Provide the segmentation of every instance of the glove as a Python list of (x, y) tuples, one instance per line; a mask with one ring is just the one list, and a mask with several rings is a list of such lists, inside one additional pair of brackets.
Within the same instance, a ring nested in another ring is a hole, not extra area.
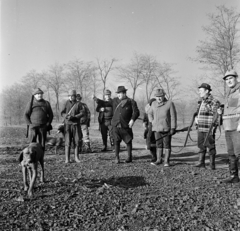
[(152, 130), (152, 124), (153, 123), (149, 122), (148, 127), (149, 130)]
[(176, 133), (176, 129), (174, 128), (173, 127), (170, 131), (170, 135), (174, 135)]

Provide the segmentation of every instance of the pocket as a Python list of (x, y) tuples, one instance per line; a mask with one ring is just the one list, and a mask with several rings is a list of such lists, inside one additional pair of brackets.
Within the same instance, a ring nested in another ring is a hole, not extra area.
[(228, 106), (231, 107), (237, 107), (238, 103), (238, 98), (231, 98), (228, 102)]

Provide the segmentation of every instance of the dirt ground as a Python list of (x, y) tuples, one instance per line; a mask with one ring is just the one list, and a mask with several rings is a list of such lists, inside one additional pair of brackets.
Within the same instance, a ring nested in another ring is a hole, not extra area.
[[(100, 151), (102, 147), (101, 137), (96, 124), (91, 125), (90, 133), (93, 152), (80, 154), (81, 163), (64, 164), (64, 151), (62, 147), (57, 156), (49, 145), (45, 155), (46, 182), (42, 184), (37, 180), (34, 190), (34, 197), (29, 199), (23, 189), (21, 169), (17, 161), (18, 153), (29, 143), (25, 136), (26, 127), (0, 127), (0, 223), (1, 230), (108, 230), (121, 231), (128, 230), (132, 231), (193, 230), (240, 230), (240, 183), (225, 185), (220, 181), (229, 176), (224, 133), (217, 132), (217, 155), (215, 172), (209, 169), (209, 160), (207, 155), (207, 169), (198, 169), (193, 166), (198, 159), (196, 142), (189, 140), (186, 148), (182, 148), (186, 136), (186, 132), (176, 134), (173, 138), (173, 152), (171, 158), (171, 168), (150, 165), (150, 158), (149, 151), (145, 149), (145, 141), (143, 137), (143, 131), (140, 121), (134, 125), (133, 162), (128, 164), (124, 163), (127, 154), (123, 142), (121, 148), (121, 164), (117, 165), (114, 162), (114, 153), (110, 151), (104, 153)], [(191, 131), (191, 140), (196, 141), (197, 137), (196, 131)], [(50, 135), (54, 136), (56, 129)]]

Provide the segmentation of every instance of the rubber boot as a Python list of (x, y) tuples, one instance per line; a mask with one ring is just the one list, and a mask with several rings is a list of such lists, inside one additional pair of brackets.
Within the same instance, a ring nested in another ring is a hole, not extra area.
[(90, 142), (87, 142), (85, 143), (87, 147), (87, 151), (88, 153), (92, 153), (91, 147), (90, 146)]
[(66, 146), (65, 147), (65, 163), (70, 163), (70, 148), (72, 147)]
[(79, 153), (80, 154), (81, 154), (83, 150), (82, 149), (83, 145), (83, 141), (81, 141), (83, 140), (79, 141), (79, 151), (78, 149)]
[(164, 167), (170, 167), (170, 163), (169, 162), (171, 153), (171, 149), (165, 149), (164, 165)]
[(211, 170), (215, 170), (216, 169), (215, 164), (215, 155), (211, 155), (209, 156), (210, 160), (210, 168)]
[(124, 161), (127, 163), (133, 162), (132, 161), (132, 142), (131, 142), (127, 144), (127, 148), (128, 156), (126, 160)]
[(204, 152), (200, 152), (199, 155), (199, 163), (193, 167), (205, 168), (205, 157), (206, 153)]
[(230, 156), (229, 162), (230, 178), (227, 179), (222, 182), (224, 183), (238, 183), (240, 181), (238, 173), (238, 158), (232, 156), (231, 158)]
[(104, 144), (104, 148), (100, 151), (104, 152), (107, 151), (107, 142), (104, 142), (103, 146)]
[(161, 148), (157, 148), (156, 152), (157, 150), (157, 161), (155, 162), (150, 163), (153, 165), (158, 165), (162, 164), (163, 159), (162, 161), (163, 155), (163, 149)]
[(79, 155), (79, 146), (75, 146), (74, 155), (75, 153), (75, 162), (79, 163), (80, 162)]
[(151, 163), (153, 163), (157, 161), (156, 147), (150, 147), (150, 152), (152, 156), (151, 161)]
[(118, 164), (120, 163), (119, 153), (120, 151), (120, 143), (115, 143), (115, 154), (116, 158), (115, 163)]

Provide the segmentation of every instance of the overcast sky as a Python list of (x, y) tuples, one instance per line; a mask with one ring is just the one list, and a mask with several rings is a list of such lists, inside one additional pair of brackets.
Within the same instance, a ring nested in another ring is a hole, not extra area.
[(194, 77), (204, 73), (200, 66), (189, 61), (188, 57), (194, 57), (199, 40), (206, 38), (201, 27), (209, 24), (206, 14), (216, 12), (216, 6), (223, 5), (236, 8), (240, 11), (240, 0), (234, 0), (111, 0), (1, 0), (1, 83), (0, 90), (18, 81), (28, 72), (33, 69), (39, 72), (47, 70), (50, 65), (57, 63), (66, 63), (76, 58), (88, 61), (95, 61), (97, 57), (101, 59), (109, 59), (114, 58), (118, 59), (118, 65), (123, 65), (131, 60), (134, 52), (152, 55), (162, 62), (175, 63), (174, 68), (182, 83), (185, 83)]

